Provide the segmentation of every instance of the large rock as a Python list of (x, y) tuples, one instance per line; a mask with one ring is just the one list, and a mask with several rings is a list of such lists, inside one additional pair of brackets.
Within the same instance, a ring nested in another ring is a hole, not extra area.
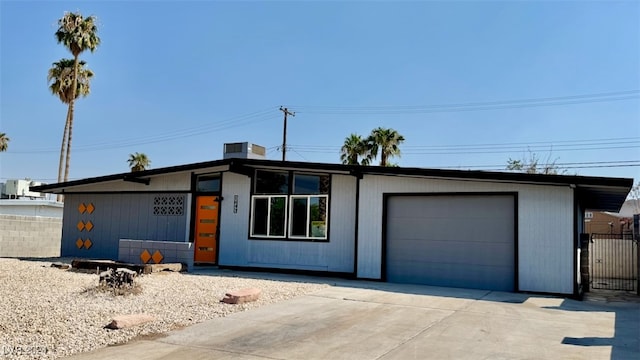
[(111, 329), (120, 329), (127, 328), (143, 324), (149, 322), (156, 320), (153, 316), (146, 314), (131, 314), (129, 315), (121, 315), (114, 317), (112, 321), (104, 327)]
[(225, 297), (221, 301), (228, 304), (239, 304), (258, 300), (261, 290), (256, 288), (245, 288), (247, 289), (242, 289), (230, 292), (225, 294)]

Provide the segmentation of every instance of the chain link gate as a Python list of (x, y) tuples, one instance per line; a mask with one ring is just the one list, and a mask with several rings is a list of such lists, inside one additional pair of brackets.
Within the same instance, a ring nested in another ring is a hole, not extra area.
[(638, 241), (633, 239), (633, 234), (595, 234), (591, 234), (589, 247), (590, 269), (590, 280), (592, 289), (620, 290), (629, 291), (638, 291)]

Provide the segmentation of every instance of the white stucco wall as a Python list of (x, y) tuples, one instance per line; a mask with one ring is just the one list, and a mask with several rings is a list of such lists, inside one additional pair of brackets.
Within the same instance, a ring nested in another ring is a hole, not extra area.
[(396, 193), (483, 192), (518, 192), (518, 274), (519, 290), (568, 294), (573, 292), (574, 277), (573, 258), (574, 254), (573, 241), (573, 190), (567, 186), (550, 186), (489, 182), (434, 179), (425, 179), (408, 177), (365, 175), (361, 182), (358, 248), (358, 263), (357, 276), (361, 278), (381, 279), (383, 205), (383, 193)]
[(63, 214), (63, 203), (45, 200), (7, 199), (8, 200), (0, 200), (0, 214), (9, 215), (31, 216), (42, 217), (62, 218)]

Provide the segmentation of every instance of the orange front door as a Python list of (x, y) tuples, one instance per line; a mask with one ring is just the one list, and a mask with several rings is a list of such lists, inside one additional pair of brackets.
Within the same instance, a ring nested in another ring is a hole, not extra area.
[(195, 230), (194, 234), (195, 244), (195, 249), (194, 262), (216, 262), (217, 229), (218, 225), (219, 201), (217, 196), (198, 196), (196, 199)]

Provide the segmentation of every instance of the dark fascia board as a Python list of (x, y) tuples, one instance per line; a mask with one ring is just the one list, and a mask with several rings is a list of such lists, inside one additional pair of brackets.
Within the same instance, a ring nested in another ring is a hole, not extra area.
[[(72, 187), (112, 181), (123, 180), (132, 178), (132, 172), (125, 172), (127, 173), (122, 173), (104, 176), (88, 178), (66, 182), (43, 185), (30, 188), (31, 191), (42, 192), (53, 192), (56, 190)], [(135, 173), (135, 178), (139, 179), (152, 176), (178, 172), (194, 170), (210, 167), (214, 167), (228, 164), (230, 160), (218, 160), (216, 161), (202, 162), (183, 165), (160, 168), (141, 171)]]
[[(633, 178), (617, 178), (568, 175), (551, 175), (505, 172), (496, 172), (472, 170), (453, 170), (421, 168), (368, 166), (322, 163), (283, 161), (260, 159), (249, 159), (235, 158), (204, 162), (147, 170), (136, 173), (136, 178), (143, 178), (158, 175), (226, 165), (231, 166), (235, 169), (250, 167), (258, 168), (263, 167), (273, 168), (310, 170), (350, 174), (359, 178), (363, 175), (408, 176), (454, 179), (483, 180), (548, 185), (566, 185), (582, 189), (585, 194), (591, 189), (599, 188), (614, 189), (617, 194), (624, 192), (628, 193), (633, 185)], [(84, 179), (62, 183), (44, 185), (33, 187), (31, 191), (46, 192), (52, 192), (70, 187), (124, 179), (131, 176), (131, 172)]]

